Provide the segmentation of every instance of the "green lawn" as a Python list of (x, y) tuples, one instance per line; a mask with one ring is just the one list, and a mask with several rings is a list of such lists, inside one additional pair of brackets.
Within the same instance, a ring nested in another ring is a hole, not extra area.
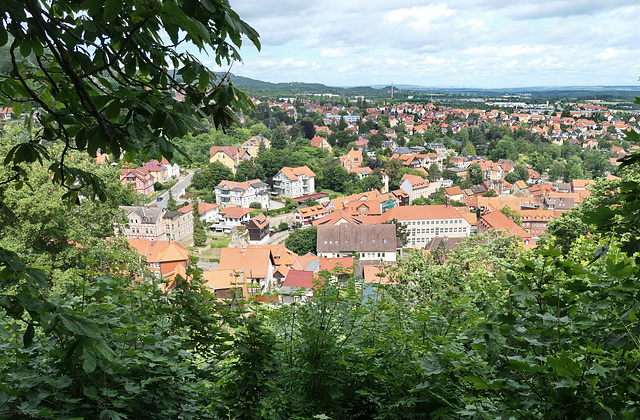
[(214, 248), (223, 248), (228, 247), (228, 246), (232, 239), (232, 235), (231, 234), (220, 237), (215, 237), (210, 243), (211, 247)]

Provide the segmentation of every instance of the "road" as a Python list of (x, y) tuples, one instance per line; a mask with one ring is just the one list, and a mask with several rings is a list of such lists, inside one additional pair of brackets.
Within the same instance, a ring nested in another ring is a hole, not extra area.
[[(190, 185), (194, 171), (190, 170), (186, 175), (181, 175), (178, 180), (174, 186), (171, 190), (173, 196), (178, 204), (184, 201), (179, 198), (184, 194), (186, 188)], [(169, 197), (169, 191), (164, 191), (156, 196), (154, 203), (158, 205), (159, 207), (166, 208)], [(159, 201), (157, 200), (162, 199)]]

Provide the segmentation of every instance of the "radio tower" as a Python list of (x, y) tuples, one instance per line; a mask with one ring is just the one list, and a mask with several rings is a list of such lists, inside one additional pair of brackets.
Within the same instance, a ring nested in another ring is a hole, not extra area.
[(393, 95), (394, 91), (393, 81), (392, 80), (391, 87), (391, 99), (393, 99)]

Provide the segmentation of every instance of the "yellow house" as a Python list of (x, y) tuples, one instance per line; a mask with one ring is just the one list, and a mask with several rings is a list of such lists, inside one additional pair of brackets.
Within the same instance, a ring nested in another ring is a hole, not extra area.
[(252, 137), (248, 140), (242, 144), (241, 148), (253, 158), (257, 157), (260, 145), (262, 142), (267, 150), (271, 148), (271, 144), (270, 140), (265, 138), (261, 135), (257, 135)]
[(213, 146), (210, 150), (210, 162), (220, 162), (235, 174), (241, 160), (250, 158), (246, 151), (234, 146)]

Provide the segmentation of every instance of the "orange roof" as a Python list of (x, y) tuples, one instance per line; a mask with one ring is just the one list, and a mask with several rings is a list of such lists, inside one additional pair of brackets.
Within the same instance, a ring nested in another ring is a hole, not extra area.
[(233, 207), (229, 207), (225, 209), (224, 209), (219, 212), (222, 216), (228, 218), (239, 219), (251, 212), (251, 208)]
[(355, 262), (355, 258), (351, 257), (352, 258), (320, 258), (320, 265), (319, 269), (321, 270), (329, 270), (329, 271), (333, 270), (336, 266), (340, 266), (344, 269), (349, 268), (353, 266)]
[(293, 168), (289, 167), (283, 167), (280, 171), (291, 180), (297, 180), (300, 175), (304, 175), (308, 177), (316, 177), (315, 173), (305, 165), (305, 166)]
[(379, 219), (379, 223), (383, 223), (395, 219), (399, 221), (410, 220), (435, 219), (456, 219), (462, 217), (460, 213), (453, 208), (442, 205), (424, 205), (420, 206), (404, 206), (394, 207), (385, 212)]
[[(207, 203), (203, 202), (199, 202), (198, 204), (198, 208), (199, 212), (201, 215), (211, 210), (213, 210), (219, 207), (219, 205), (215, 204)], [(193, 205), (192, 203), (188, 205), (178, 209), (179, 212), (184, 213), (192, 212), (193, 210)]]
[(355, 217), (349, 213), (342, 209), (339, 210), (326, 215), (313, 221), (313, 226), (324, 225), (334, 225), (340, 223), (350, 223), (361, 224), (362, 222), (360, 219)]
[(315, 206), (299, 208), (295, 211), (301, 216), (305, 218), (310, 217), (312, 217), (320, 215), (324, 215), (328, 213), (328, 210), (322, 205), (317, 205)]
[(369, 284), (374, 283), (385, 284), (394, 283), (389, 278), (388, 274), (385, 269), (387, 267), (381, 266), (364, 266), (363, 269), (364, 283)]
[(242, 268), (248, 279), (263, 278), (269, 277), (269, 262), (271, 258), (271, 253), (269, 249), (261, 248), (222, 248), (220, 258), (219, 269), (224, 270), (233, 269), (238, 270)]
[(262, 228), (269, 224), (269, 220), (262, 212), (255, 217), (251, 219), (257, 227), (261, 229)]
[(405, 174), (402, 178), (400, 182), (401, 184), (406, 180), (410, 183), (413, 188), (424, 188), (428, 187), (429, 184), (429, 180), (417, 175)]
[(463, 193), (462, 189), (458, 186), (453, 186), (455, 187), (446, 188), (445, 190), (445, 194), (450, 196), (463, 195)]
[(524, 239), (530, 239), (531, 235), (505, 215), (499, 211), (493, 211), (493, 212), (483, 215), (478, 222), (479, 227), (484, 231), (491, 229), (500, 230), (504, 230), (517, 235)]
[(240, 270), (228, 269), (223, 270), (207, 270), (203, 271), (202, 277), (205, 282), (205, 285), (214, 291), (221, 289), (237, 288), (242, 286), (244, 279), (244, 274), (240, 268)]
[(148, 263), (179, 261), (189, 260), (190, 251), (175, 241), (153, 241), (146, 239), (128, 239), (129, 243), (137, 252), (145, 257)]

